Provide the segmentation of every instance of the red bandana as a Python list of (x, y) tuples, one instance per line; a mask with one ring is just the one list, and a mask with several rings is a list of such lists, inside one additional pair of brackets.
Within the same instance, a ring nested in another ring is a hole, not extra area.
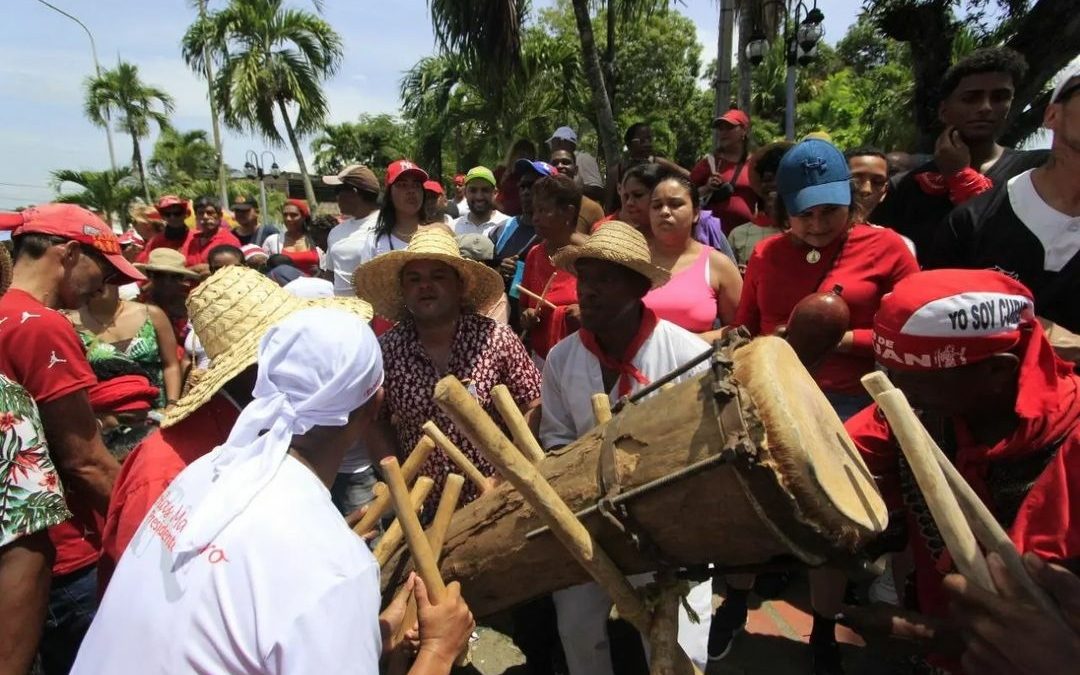
[(914, 179), (925, 194), (937, 196), (948, 196), (954, 205), (962, 204), (971, 198), (988, 190), (994, 186), (992, 180), (970, 167), (966, 167), (960, 171), (947, 177), (935, 172), (925, 172), (914, 174)]
[(604, 352), (596, 340), (595, 335), (584, 328), (579, 329), (578, 333), (585, 348), (599, 360), (602, 367), (619, 373), (618, 387), (617, 391), (620, 397), (630, 394), (632, 387), (631, 378), (640, 384), (647, 385), (650, 381), (632, 362), (643, 344), (650, 337), (657, 325), (659, 320), (657, 316), (651, 309), (643, 306), (641, 321), (637, 332), (621, 358), (617, 359)]

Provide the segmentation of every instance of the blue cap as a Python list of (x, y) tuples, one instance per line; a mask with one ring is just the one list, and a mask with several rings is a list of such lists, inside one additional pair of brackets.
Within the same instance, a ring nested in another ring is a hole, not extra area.
[(558, 174), (558, 170), (551, 165), (545, 162), (537, 160), (531, 160), (522, 158), (516, 161), (513, 167), (513, 174), (520, 175), (526, 172), (530, 172), (535, 173), (541, 176), (552, 176)]
[(844, 155), (831, 143), (818, 139), (809, 139), (801, 142), (788, 151), (781, 160), (776, 175), (777, 189), (789, 214), (800, 214), (815, 206), (827, 204), (831, 205), (850, 206), (851, 202), (850, 172)]
[(578, 139), (576, 133), (573, 129), (567, 126), (562, 126), (557, 129), (546, 142), (550, 145), (553, 140), (563, 140), (574, 143), (576, 146)]

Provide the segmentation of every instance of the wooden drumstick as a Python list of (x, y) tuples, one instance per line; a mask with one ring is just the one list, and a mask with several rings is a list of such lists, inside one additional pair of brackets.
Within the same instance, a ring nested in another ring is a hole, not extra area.
[[(395, 507), (397, 511), (397, 517), (387, 529), (373, 551), (374, 556), (381, 567), (385, 564), (400, 545), (404, 537), (403, 528), (401, 522), (403, 513)], [(415, 517), (416, 512), (420, 510), (434, 486), (434, 481), (429, 477), (423, 476), (417, 479), (409, 495), (412, 503), (412, 509), (405, 509)]]
[(457, 466), (469, 480), (475, 484), (481, 494), (487, 492), (490, 488), (490, 484), (487, 479), (480, 471), (451, 440), (442, 431), (434, 422), (429, 420), (423, 424), (422, 430)]
[[(391, 502), (389, 492), (384, 483), (380, 482), (374, 486), (375, 499), (369, 504), (363, 516), (353, 529), (357, 534), (363, 535), (372, 530), (377, 522), (386, 512)], [(422, 436), (402, 466), (402, 472), (407, 483), (411, 483), (436, 446), (427, 436)]]
[(946, 545), (960, 572), (974, 583), (991, 592), (995, 589), (985, 559), (966, 518), (961, 510), (957, 500), (927, 442), (927, 433), (901, 391), (895, 389), (879, 394), (877, 401), (898, 441), (921, 492)]
[(596, 420), (597, 424), (603, 424), (611, 420), (612, 416), (609, 396), (606, 394), (599, 393), (591, 395), (591, 404), (593, 413)]
[(524, 455), (534, 463), (544, 459), (544, 452), (529, 428), (527, 423), (519, 408), (505, 384), (499, 384), (492, 388), (491, 393), (492, 399), (497, 410), (509, 429), (515, 444)]
[(545, 298), (518, 284), (514, 288), (521, 294), (523, 294), (544, 305), (553, 310), (556, 309), (556, 305)]
[[(1034, 602), (1043, 610), (1059, 614), (1058, 608), (1042, 588), (1032, 580), (1015, 546), (1005, 530), (934, 440), (924, 428), (927, 443), (975, 534), (977, 540), (989, 550), (998, 553), (1012, 576), (1031, 596)], [(886, 375), (878, 370), (860, 378), (864, 387), (876, 402), (880, 395), (895, 388)]]
[[(611, 597), (620, 614), (644, 635), (649, 635), (652, 621), (651, 614), (627, 579), (534, 465), (523, 456), (455, 377), (448, 376), (437, 382), (433, 399), (451, 418), (457, 426), (518, 491), (572, 555), (590, 574)], [(682, 649), (678, 648), (675, 673), (699, 673)]]

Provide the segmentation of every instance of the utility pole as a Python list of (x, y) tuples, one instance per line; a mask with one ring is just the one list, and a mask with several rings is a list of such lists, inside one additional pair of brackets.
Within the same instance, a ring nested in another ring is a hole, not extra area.
[[(735, 0), (720, 0), (720, 19), (718, 41), (716, 82), (715, 81), (716, 93), (714, 105), (714, 118), (721, 116), (730, 107), (731, 95), (732, 47), (734, 24)], [(718, 130), (713, 130), (714, 144), (718, 141)]]
[[(223, 208), (228, 208), (229, 201), (228, 196), (228, 179), (224, 159), (219, 119), (215, 97), (214, 84), (214, 76), (209, 46), (204, 44), (203, 51), (203, 57), (205, 65), (205, 75), (208, 86), (208, 96), (210, 108), (212, 125), (212, 134), (218, 158), (218, 177), (220, 197)], [(206, 0), (198, 0), (199, 20), (204, 21), (206, 17)]]

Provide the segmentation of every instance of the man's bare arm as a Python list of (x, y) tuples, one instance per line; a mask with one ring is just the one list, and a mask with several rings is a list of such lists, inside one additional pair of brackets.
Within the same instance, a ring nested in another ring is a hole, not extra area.
[(107, 510), (110, 494), (120, 467), (116, 459), (109, 454), (100, 436), (98, 425), (91, 408), (86, 390), (79, 390), (48, 402), (38, 404), (50, 452), (63, 482), (82, 496), (92, 508), (103, 516)]

